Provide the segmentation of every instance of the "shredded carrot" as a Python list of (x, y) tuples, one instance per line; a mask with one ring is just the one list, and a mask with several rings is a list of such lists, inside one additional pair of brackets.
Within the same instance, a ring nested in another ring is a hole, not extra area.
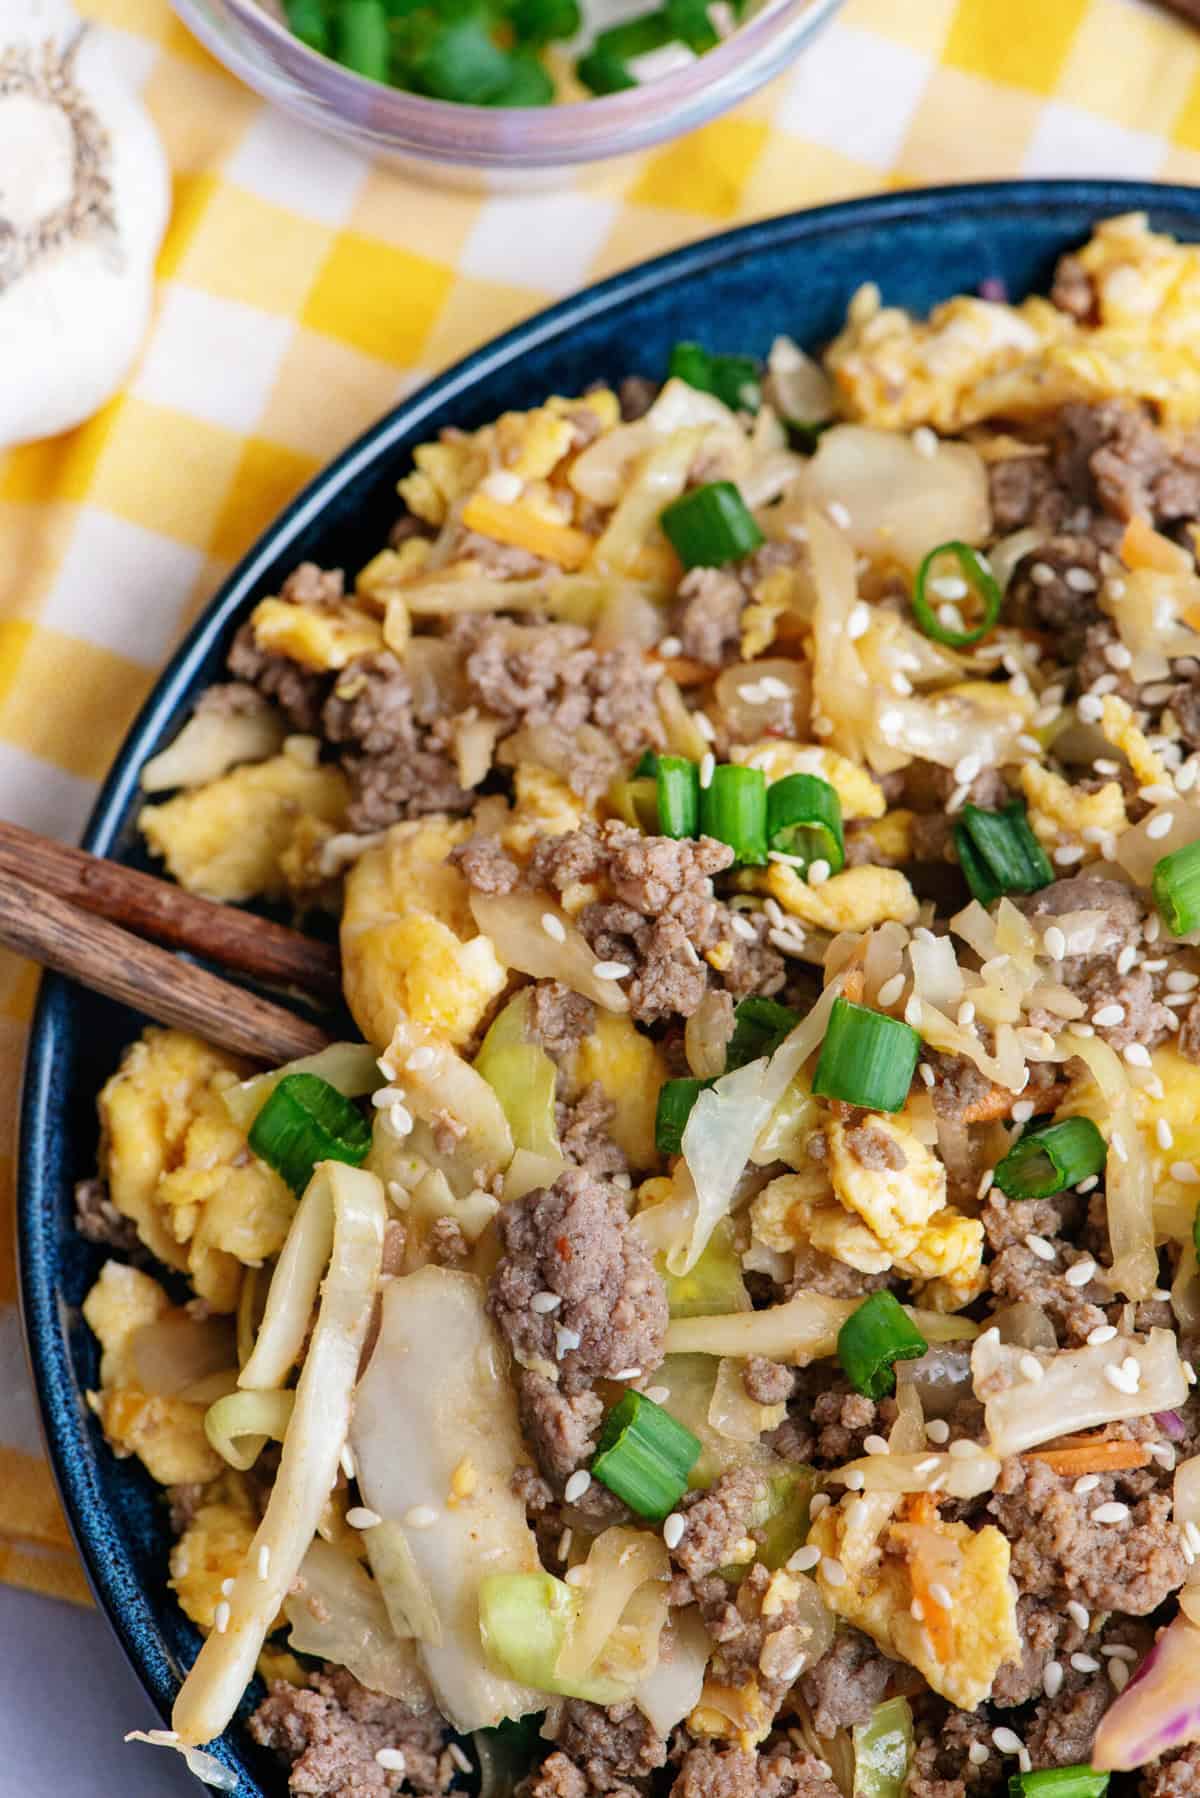
[(1126, 1440), (1094, 1441), (1091, 1445), (1036, 1449), (1021, 1456), (1023, 1460), (1038, 1460), (1066, 1478), (1094, 1473), (1098, 1474), (1140, 1468), (1149, 1465), (1152, 1458), (1145, 1444)]
[(1121, 560), (1129, 569), (1143, 568), (1165, 573), (1179, 573), (1182, 567), (1190, 567), (1190, 557), (1168, 538), (1153, 530), (1146, 518), (1135, 515), (1127, 524), (1118, 552)]
[(544, 517), (527, 505), (500, 503), (484, 493), (476, 492), (462, 511), (462, 524), (467, 529), (554, 562), (566, 569), (577, 570), (586, 563), (594, 548), (594, 539), (586, 533), (564, 524), (558, 524)]
[(933, 1596), (932, 1587), (939, 1583), (936, 1563), (923, 1550), (928, 1546), (922, 1540), (926, 1532), (937, 1528), (938, 1512), (934, 1495), (924, 1492), (907, 1495), (902, 1510), (905, 1522), (892, 1527), (890, 1533), (905, 1550), (913, 1598), (923, 1614), (923, 1626), (927, 1632), (937, 1660), (945, 1665), (953, 1655), (953, 1633), (951, 1612)]
[[(977, 1123), (994, 1121), (1011, 1115), (1012, 1109), (1020, 1095), (994, 1083), (988, 1092), (964, 1109), (960, 1117), (964, 1123)], [(1060, 1084), (1043, 1094), (1039, 1094), (1039, 1107), (1043, 1112), (1053, 1110), (1066, 1091), (1066, 1084)]]

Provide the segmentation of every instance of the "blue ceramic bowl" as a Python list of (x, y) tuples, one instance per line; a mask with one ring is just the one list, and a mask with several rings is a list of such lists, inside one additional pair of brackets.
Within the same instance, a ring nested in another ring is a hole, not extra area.
[[(838, 330), (850, 292), (868, 277), (880, 284), (888, 301), (919, 309), (998, 277), (1015, 296), (1047, 285), (1055, 259), (1107, 215), (1145, 208), (1155, 226), (1188, 239), (1200, 239), (1200, 191), (1143, 184), (1074, 181), (1000, 184), (890, 195), (766, 221), (680, 250), (569, 299), (478, 352), (399, 406), (346, 452), (300, 496), (235, 571), (174, 657), (130, 733), (92, 815), (84, 844), (99, 855), (134, 860), (139, 770), (174, 734), (202, 689), (219, 678), (229, 637), (253, 604), (302, 559), (356, 568), (383, 542), (396, 513), (395, 481), (408, 467), (413, 446), (450, 424), (472, 428), (552, 392), (575, 393), (599, 377), (660, 373), (677, 338), (699, 336), (713, 347), (764, 353), (778, 332), (815, 347)], [(25, 1328), (51, 1455), (67, 1514), (100, 1604), (164, 1719), (200, 1640), (166, 1590), (168, 1539), (161, 1500), (138, 1464), (111, 1456), (81, 1396), (96, 1377), (97, 1351), (78, 1309), (101, 1259), (71, 1228), (73, 1182), (93, 1170), (96, 1144), (95, 1096), (143, 1020), (52, 975), (43, 980), (26, 1069), (19, 1162), (19, 1227)], [(283, 1793), (285, 1778), (235, 1725), (217, 1746), (219, 1757), (238, 1773), (241, 1798)]]

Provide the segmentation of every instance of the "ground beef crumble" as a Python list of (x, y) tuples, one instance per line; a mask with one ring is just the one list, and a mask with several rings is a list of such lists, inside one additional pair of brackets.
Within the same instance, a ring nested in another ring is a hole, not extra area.
[(340, 675), (321, 713), (325, 738), (342, 747), (342, 764), (351, 781), (352, 797), (347, 816), (352, 830), (375, 831), (399, 820), (437, 812), (460, 813), (471, 808), (475, 795), (459, 784), (454, 757), (446, 746), (445, 729), (448, 715), (418, 704), (408, 672), (389, 650), (356, 659)]
[[(453, 1782), (456, 1768), (444, 1749), (449, 1729), (442, 1718), (432, 1710), (415, 1714), (398, 1700), (367, 1690), (344, 1669), (331, 1666), (313, 1677), (310, 1688), (301, 1688), (276, 1680), (249, 1722), (250, 1735), (258, 1744), (278, 1751), (289, 1764), (289, 1790), (299, 1798), (381, 1798), (403, 1790), (429, 1795), (446, 1793)], [(405, 1756), (405, 1773), (385, 1770), (374, 1757), (381, 1748), (399, 1748)]]
[(881, 1653), (870, 1639), (854, 1628), (839, 1629), (831, 1647), (816, 1665), (802, 1674), (800, 1682), (801, 1693), (812, 1714), (813, 1726), (818, 1736), (832, 1737), (837, 1730), (868, 1722), (876, 1705), (881, 1701), (891, 1679), (901, 1670), (897, 1663)]
[(670, 1798), (840, 1798), (826, 1764), (788, 1742), (766, 1748), (753, 1756), (736, 1748), (703, 1745), (690, 1748), (681, 1763), (678, 1776), (671, 1789)]

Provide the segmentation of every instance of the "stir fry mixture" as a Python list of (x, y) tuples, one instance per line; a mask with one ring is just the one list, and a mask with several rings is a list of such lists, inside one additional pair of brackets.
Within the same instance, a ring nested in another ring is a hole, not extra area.
[(138, 1456), (171, 1505), (170, 1584), (204, 1639), (164, 1738), (219, 1784), (224, 1769), (197, 1752), (245, 1702), (250, 1737), (280, 1754), (294, 1794), (438, 1794), (476, 1780), (487, 1798), (1099, 1798), (1193, 1798), (1200, 1789), (1200, 1280), (1200, 573), (1200, 254), (1121, 217), (1060, 265), (1051, 298), (956, 297), (919, 321), (861, 288), (821, 364), (779, 339), (766, 362), (679, 344), (666, 379), (600, 387), (419, 446), (391, 541), (351, 580), (305, 563), (240, 628), (221, 684), (146, 774), (143, 838), (184, 887), (235, 903), (260, 898), (339, 915), (346, 1004), (364, 1040), (264, 1075), (177, 1031), (147, 1029), (102, 1091), (100, 1176), (80, 1190), (81, 1228), (114, 1248), (84, 1306), (103, 1353), (91, 1404), (115, 1453)]

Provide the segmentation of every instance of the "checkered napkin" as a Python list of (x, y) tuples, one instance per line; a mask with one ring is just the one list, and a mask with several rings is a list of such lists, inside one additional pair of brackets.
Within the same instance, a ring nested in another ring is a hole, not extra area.
[[(156, 321), (129, 389), (77, 432), (0, 457), (0, 815), (66, 838), (77, 834), (130, 719), (172, 645), (224, 574), (281, 507), (342, 445), (428, 375), (555, 298), (633, 262), (741, 220), (894, 186), (1006, 176), (1084, 174), (1200, 180), (1200, 33), (1134, 0), (852, 0), (799, 63), (770, 88), (698, 133), (551, 195), (482, 197), (417, 186), (273, 113), (188, 38), (163, 0), (84, 0), (155, 119), (173, 165), (173, 213), (160, 261)], [(36, 976), (27, 965), (0, 955), (0, 1580), (87, 1601), (44, 1462), (19, 1350), (10, 1221), (16, 1092)]]

